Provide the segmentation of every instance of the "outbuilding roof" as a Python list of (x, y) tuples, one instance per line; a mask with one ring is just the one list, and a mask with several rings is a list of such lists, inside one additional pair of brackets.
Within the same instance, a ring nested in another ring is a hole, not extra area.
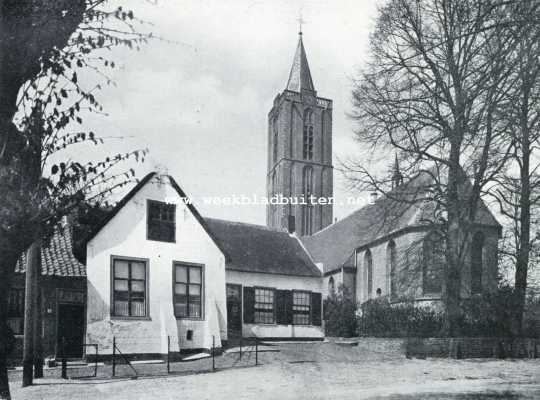
[(297, 237), (283, 230), (272, 229), (265, 226), (215, 219), (205, 218), (208, 225), (229, 256), (225, 269), (249, 272), (287, 275), (311, 277), (320, 277), (321, 273)]
[[(49, 241), (44, 242), (41, 251), (41, 275), (46, 276), (71, 277), (86, 277), (86, 267), (74, 257), (72, 247), (72, 230), (68, 224), (57, 227)], [(25, 273), (26, 263), (26, 255), (24, 252), (17, 262), (15, 272), (18, 273)]]

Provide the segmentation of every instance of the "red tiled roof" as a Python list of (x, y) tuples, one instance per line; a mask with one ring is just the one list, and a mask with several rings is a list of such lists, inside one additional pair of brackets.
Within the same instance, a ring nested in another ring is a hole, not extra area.
[[(53, 235), (48, 242), (44, 242), (41, 251), (41, 275), (46, 276), (73, 277), (86, 277), (86, 267), (75, 258), (72, 249), (72, 233), (69, 225), (56, 228)], [(24, 273), (26, 266), (26, 254), (23, 252), (17, 263), (15, 273)]]

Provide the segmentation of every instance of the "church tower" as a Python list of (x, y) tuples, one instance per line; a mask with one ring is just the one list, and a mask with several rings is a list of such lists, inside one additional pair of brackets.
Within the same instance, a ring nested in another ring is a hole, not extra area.
[(268, 115), (268, 143), (267, 194), (269, 199), (274, 195), (286, 197), (289, 204), (268, 204), (267, 209), (267, 226), (277, 228), (287, 228), (294, 219), (296, 232), (300, 235), (310, 235), (333, 223), (333, 198), (332, 133), (332, 101), (318, 96), (313, 83), (302, 39), (301, 31), (285, 91), (275, 97), (273, 106)]

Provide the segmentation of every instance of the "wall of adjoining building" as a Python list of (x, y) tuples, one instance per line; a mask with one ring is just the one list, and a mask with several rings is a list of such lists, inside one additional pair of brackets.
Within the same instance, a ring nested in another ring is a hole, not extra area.
[[(226, 270), (226, 282), (229, 284), (235, 284), (242, 285), (242, 289), (245, 287), (260, 287), (285, 290), (301, 290), (322, 293), (322, 279), (319, 277), (308, 277), (284, 275), (245, 272), (230, 270)], [(324, 338), (324, 330), (322, 326), (306, 325), (251, 324), (243, 323), (242, 334), (244, 337), (277, 338)], [(242, 294), (242, 303), (244, 297)]]
[[(81, 312), (85, 314), (86, 298), (86, 279), (83, 277), (69, 277), (41, 276), (39, 281), (40, 293), (40, 303), (38, 311), (41, 315), (42, 327), (40, 332), (42, 347), (42, 355), (44, 359), (54, 359), (59, 355), (62, 332), (58, 332), (59, 305), (63, 304), (76, 305), (81, 307)], [(24, 314), (19, 318), (11, 318), (8, 324), (13, 324), (13, 327), (18, 326), (20, 331), (15, 336), (14, 348), (8, 357), (10, 364), (20, 365), (22, 361), (23, 345)], [(24, 290), (25, 284), (25, 274), (16, 274), (12, 279), (12, 288), (16, 290)], [(81, 345), (85, 339), (81, 337)]]

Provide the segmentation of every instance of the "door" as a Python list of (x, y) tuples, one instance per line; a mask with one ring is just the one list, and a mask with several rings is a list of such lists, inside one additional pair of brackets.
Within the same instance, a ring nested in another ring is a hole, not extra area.
[(241, 335), (242, 329), (242, 286), (234, 284), (226, 284), (227, 298), (227, 319), (228, 331), (231, 337), (231, 338), (236, 337)]
[(57, 357), (76, 358), (81, 358), (83, 354), (84, 332), (84, 306), (80, 305), (66, 304), (58, 304), (57, 347)]

